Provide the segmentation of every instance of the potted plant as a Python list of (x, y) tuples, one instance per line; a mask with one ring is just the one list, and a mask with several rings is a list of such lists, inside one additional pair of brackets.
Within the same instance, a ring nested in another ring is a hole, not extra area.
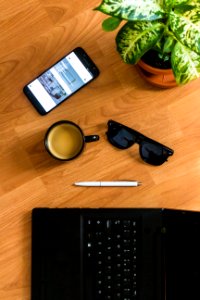
[[(157, 79), (158, 75), (150, 75), (150, 71), (141, 71), (141, 67), (147, 64), (151, 65), (150, 69), (158, 68), (159, 69), (167, 68), (166, 74), (172, 72), (171, 75), (161, 75), (170, 77), (169, 87), (173, 84), (171, 77), (175, 78), (174, 84), (185, 84), (194, 79), (198, 78), (200, 74), (200, 0), (107, 0), (103, 0), (99, 6), (94, 9), (111, 16), (102, 22), (102, 26), (105, 31), (115, 30), (120, 25), (121, 25), (116, 37), (116, 41), (117, 49), (124, 62), (139, 65), (140, 70), (147, 79), (154, 77)], [(159, 86), (162, 85), (163, 77), (158, 83)]]

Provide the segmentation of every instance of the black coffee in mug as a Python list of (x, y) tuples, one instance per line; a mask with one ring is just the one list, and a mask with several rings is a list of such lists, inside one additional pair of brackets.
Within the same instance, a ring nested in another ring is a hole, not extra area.
[(70, 160), (75, 158), (80, 155), (84, 148), (85, 142), (97, 141), (100, 137), (96, 135), (84, 136), (83, 132), (79, 126), (73, 122), (64, 120), (65, 121), (60, 121), (53, 124), (48, 130), (45, 136), (45, 146), (48, 152), (55, 158), (59, 160)]

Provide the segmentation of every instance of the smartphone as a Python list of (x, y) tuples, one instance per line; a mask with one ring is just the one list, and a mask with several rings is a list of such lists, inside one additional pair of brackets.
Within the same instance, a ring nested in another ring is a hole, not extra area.
[(59, 105), (84, 86), (94, 79), (99, 75), (99, 70), (93, 61), (81, 47), (77, 47), (60, 60), (29, 83), (23, 88), (23, 91), (27, 97), (36, 109), (42, 116), (46, 114)]

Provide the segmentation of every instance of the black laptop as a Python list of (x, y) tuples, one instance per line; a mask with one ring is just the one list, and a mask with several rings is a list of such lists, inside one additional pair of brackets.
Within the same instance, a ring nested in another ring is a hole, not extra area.
[(200, 300), (200, 213), (198, 212), (163, 209), (143, 209), (125, 208), (107, 209), (35, 208), (32, 213), (32, 300), (186, 300)]

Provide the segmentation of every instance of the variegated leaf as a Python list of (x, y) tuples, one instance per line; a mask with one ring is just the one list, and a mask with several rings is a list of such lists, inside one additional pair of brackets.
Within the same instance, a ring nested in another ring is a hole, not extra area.
[(197, 8), (194, 8), (191, 10), (185, 12), (183, 16), (188, 19), (197, 26), (198, 26), (198, 27), (200, 31), (200, 7), (195, 7)]
[(167, 6), (174, 7), (178, 5), (184, 4), (188, 2), (188, 0), (164, 0), (164, 4)]
[(200, 0), (188, 0), (187, 3), (189, 5), (195, 6), (199, 6), (200, 4)]
[(200, 56), (194, 52), (190, 50), (179, 42), (177, 42), (172, 52), (171, 61), (172, 67), (177, 84), (185, 84), (192, 80), (196, 79), (200, 77)]
[(165, 26), (159, 22), (155, 21), (153, 22), (129, 22), (124, 25), (119, 32), (116, 37), (117, 49), (121, 56), (123, 60), (127, 63), (136, 64), (141, 57), (159, 41), (163, 34)]
[(101, 4), (96, 9), (106, 14), (122, 19), (130, 21), (142, 20), (149, 21), (158, 19), (163, 18), (164, 14), (162, 7), (163, 0), (103, 0)]
[(166, 2), (173, 2), (172, 8), (173, 6), (173, 8), (178, 7), (186, 6), (191, 7), (198, 7), (200, 4), (200, 0), (163, 0)]
[(169, 25), (176, 38), (182, 43), (193, 51), (199, 54), (200, 54), (200, 26), (198, 26), (198, 24), (193, 23), (189, 17), (185, 16), (179, 15), (173, 12), (172, 11), (169, 15)]
[(172, 10), (175, 11), (181, 11), (179, 12), (184, 13), (186, 11), (190, 11), (194, 8), (196, 8), (200, 6), (200, 0), (164, 0), (164, 8), (165, 12), (168, 12)]

